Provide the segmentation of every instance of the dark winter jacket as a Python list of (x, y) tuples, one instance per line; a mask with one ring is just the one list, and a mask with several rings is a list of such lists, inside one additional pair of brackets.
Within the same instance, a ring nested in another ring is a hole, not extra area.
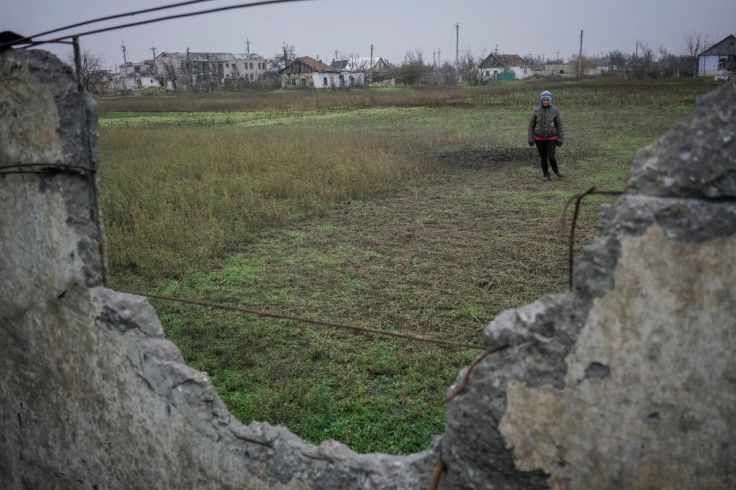
[(529, 145), (532, 145), (535, 137), (546, 138), (544, 139), (556, 137), (558, 145), (561, 145), (564, 139), (564, 132), (562, 120), (558, 109), (551, 104), (547, 107), (540, 105), (535, 108), (530, 119), (528, 129), (528, 139)]

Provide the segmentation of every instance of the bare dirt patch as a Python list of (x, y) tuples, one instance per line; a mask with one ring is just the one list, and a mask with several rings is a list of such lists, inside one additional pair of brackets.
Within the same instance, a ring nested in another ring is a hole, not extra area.
[(537, 164), (538, 156), (536, 148), (532, 147), (498, 147), (492, 148), (467, 147), (442, 151), (427, 156), (442, 164), (454, 167), (469, 168), (479, 168), (490, 169), (499, 168), (513, 163), (525, 165), (533, 165)]
[[(447, 153), (433, 182), (363, 202), (347, 202), (330, 215), (296, 222), (287, 233), (278, 232), (258, 242), (256, 255), (272, 254), (267, 273), (261, 287), (282, 291), (284, 287), (304, 301), (296, 301), (305, 309), (294, 313), (313, 315), (317, 310), (330, 320), (478, 343), (486, 323), (505, 309), (522, 305), (544, 294), (562, 292), (567, 286), (567, 244), (555, 241), (561, 207), (549, 211), (533, 201), (542, 193), (568, 186), (572, 195), (575, 186), (571, 179), (560, 179), (545, 187), (539, 175), (521, 169), (531, 164), (528, 152), (515, 149), (498, 149), (493, 152), (484, 150)], [(272, 305), (273, 309), (292, 308), (293, 304)], [(508, 192), (519, 192), (519, 198), (509, 201)], [(253, 247), (246, 247), (244, 255), (254, 254)], [(497, 188), (500, 180), (504, 182), (503, 189)]]

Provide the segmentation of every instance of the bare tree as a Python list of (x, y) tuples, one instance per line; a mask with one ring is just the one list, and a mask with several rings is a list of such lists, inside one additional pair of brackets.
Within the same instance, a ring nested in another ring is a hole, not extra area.
[(522, 56), (523, 61), (524, 60), (525, 64), (529, 66), (533, 66), (539, 64), (541, 64), (541, 60), (537, 58), (536, 58), (529, 53), (529, 54)]
[(685, 56), (690, 59), (693, 67), (693, 77), (696, 77), (698, 73), (698, 59), (700, 54), (708, 47), (712, 44), (708, 35), (695, 32), (684, 37), (682, 48)]
[(460, 56), (458, 65), (459, 77), (471, 86), (479, 86), (482, 82), (482, 72), (479, 66), (485, 57), (481, 53), (481, 56), (477, 57), (473, 54), (469, 48), (464, 50)]
[(589, 57), (584, 55), (581, 57), (578, 55), (572, 55), (569, 60), (568, 64), (569, 68), (568, 68), (571, 73), (580, 73), (581, 76), (585, 76), (586, 71), (593, 66), (593, 59)]
[(438, 83), (449, 86), (458, 84), (458, 73), (456, 68), (452, 63), (445, 61), (439, 69), (438, 74)]
[(648, 44), (643, 42), (637, 42), (637, 51), (628, 64), (627, 71), (629, 78), (639, 79), (652, 78), (657, 78), (657, 67), (652, 49), (648, 47)]
[[(85, 48), (80, 54), (80, 72), (83, 85), (88, 92), (95, 90), (95, 85), (104, 80), (104, 72), (103, 67), (105, 62), (101, 55), (92, 53), (89, 49)], [(73, 52), (68, 52), (66, 56), (66, 61), (72, 68), (76, 76), (77, 74), (77, 68)]]
[(368, 66), (369, 62), (365, 59), (361, 59), (358, 53), (351, 52), (347, 58), (347, 64), (346, 68), (350, 71), (358, 72), (359, 71), (365, 71), (370, 68)]
[(609, 62), (611, 69), (616, 70), (625, 70), (627, 65), (628, 60), (625, 54), (619, 50), (613, 50), (608, 53)]
[(271, 58), (267, 60), (270, 68), (274, 71), (281, 71), (292, 63), (296, 58), (295, 51), (295, 47), (290, 45), (286, 43), (283, 43), (281, 52), (276, 54)]
[(660, 45), (659, 50), (659, 58), (658, 63), (661, 77), (671, 77), (679, 75), (679, 64), (676, 56), (668, 52), (664, 46)]
[(413, 52), (407, 51), (403, 62), (399, 69), (399, 78), (401, 82), (407, 85), (411, 85), (423, 82), (426, 76), (427, 68), (424, 63), (422, 50), (419, 49)]

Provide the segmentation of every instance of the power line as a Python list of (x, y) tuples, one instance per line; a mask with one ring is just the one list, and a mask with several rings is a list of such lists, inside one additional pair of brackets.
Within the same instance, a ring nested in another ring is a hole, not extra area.
[(113, 15), (91, 20), (85, 21), (37, 34), (24, 39), (25, 40), (43, 36), (54, 33), (59, 32), (81, 26), (104, 21), (111, 20), (127, 16), (131, 16), (146, 13), (193, 4), (200, 3), (207, 1), (213, 1), (211, 0), (190, 0), (190, 1), (164, 6), (141, 10), (120, 14)]
[(18, 45), (23, 45), (32, 46), (49, 43), (55, 43), (66, 42), (65, 40), (131, 27), (181, 18), (201, 15), (236, 9), (284, 3), (289, 3), (306, 0), (266, 0), (198, 11), (173, 15), (119, 25), (66, 35), (54, 39), (38, 40), (33, 40), (35, 38), (81, 26), (130, 15), (135, 15), (138, 13), (165, 9), (193, 3), (198, 3), (212, 0), (193, 0), (188, 2), (150, 9), (96, 19), (53, 30), (1, 44), (0, 48), (5, 48)]

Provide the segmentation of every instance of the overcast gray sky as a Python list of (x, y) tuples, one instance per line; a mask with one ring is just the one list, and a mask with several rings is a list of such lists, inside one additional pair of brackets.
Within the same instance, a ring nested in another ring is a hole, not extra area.
[[(313, 56), (329, 63), (337, 52), (342, 56), (352, 54), (367, 57), (372, 53), (399, 64), (408, 52), (422, 51), (425, 62), (455, 60), (456, 48), (481, 56), (498, 49), (500, 53), (568, 58), (578, 53), (581, 29), (583, 33), (583, 53), (588, 56), (597, 56), (615, 49), (633, 53), (639, 41), (655, 51), (661, 46), (676, 54), (682, 53), (684, 37), (696, 33), (704, 34), (714, 43), (736, 32), (736, 0), (628, 0), (606, 1), (584, 0), (528, 1), (472, 0), (309, 0), (253, 7), (173, 20), (81, 37), (82, 47), (102, 56), (106, 68), (121, 64), (123, 60), (122, 45), (126, 45), (127, 61), (142, 61), (162, 52), (208, 51), (245, 53), (246, 39), (250, 41), (250, 51), (269, 58), (279, 52), (284, 43), (294, 46), (297, 56)], [(0, 0), (0, 30), (11, 30), (23, 35), (30, 35), (92, 19), (175, 3), (157, 0), (130, 0), (115, 3), (96, 0)], [(192, 6), (121, 18), (113, 23), (117, 25), (189, 11), (236, 5), (248, 0), (211, 0)], [(75, 28), (56, 35), (81, 33), (111, 24), (107, 23)], [(66, 46), (45, 46), (61, 57), (71, 49)]]

